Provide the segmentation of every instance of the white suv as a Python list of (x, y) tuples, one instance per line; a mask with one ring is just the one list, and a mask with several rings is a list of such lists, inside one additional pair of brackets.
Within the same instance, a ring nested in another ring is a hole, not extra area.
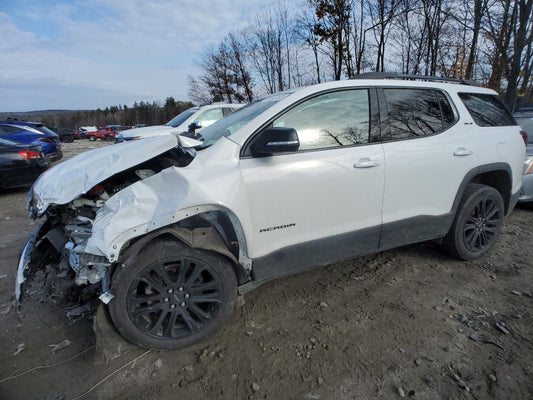
[(235, 306), (237, 296), (269, 280), (328, 263), (430, 239), (439, 239), (451, 254), (462, 259), (474, 259), (486, 253), (497, 241), (505, 215), (513, 209), (520, 191), (525, 146), (520, 130), (494, 91), (464, 84), (450, 84), (433, 78), (417, 79), (360, 79), (327, 83), (278, 94), (258, 100), (201, 131), (200, 140), (170, 135), (129, 142), (128, 151), (112, 146), (83, 153), (51, 169), (36, 182), (30, 194), (30, 215), (47, 219), (29, 240), (21, 256), (17, 278), (17, 299), (26, 290), (38, 270), (55, 264), (58, 280), (74, 280), (85, 299), (97, 294), (108, 305), (114, 325), (130, 341), (146, 348), (176, 349), (196, 342), (217, 330)]
[(220, 119), (238, 109), (244, 106), (241, 104), (233, 104), (216, 103), (208, 105), (192, 107), (184, 111), (175, 117), (170, 121), (164, 125), (159, 125), (130, 129), (122, 131), (117, 136), (115, 142), (118, 143), (126, 141), (161, 135), (176, 134), (180, 134), (189, 130), (195, 133), (199, 133), (203, 129), (211, 125)]

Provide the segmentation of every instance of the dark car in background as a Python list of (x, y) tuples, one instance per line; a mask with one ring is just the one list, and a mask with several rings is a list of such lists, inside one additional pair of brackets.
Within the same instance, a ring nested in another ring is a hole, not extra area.
[(0, 190), (19, 187), (27, 186), (31, 184), (37, 179), (39, 175), (49, 167), (50, 163), (40, 145), (26, 145), (2, 138), (0, 138)]
[(527, 134), (526, 157), (522, 173), (522, 186), (518, 202), (533, 206), (533, 111), (527, 111), (521, 111), (514, 114), (514, 116), (517, 122)]
[(73, 129), (65, 128), (49, 127), (49, 129), (57, 134), (61, 143), (69, 143), (73, 142), (73, 140), (77, 139), (81, 139), (80, 138), (77, 132)]
[(44, 152), (51, 162), (57, 161), (63, 157), (59, 136), (54, 132), (47, 128), (41, 123), (21, 121), (11, 120), (6, 121), (0, 121), (0, 138), (2, 138), (24, 144), (41, 145)]

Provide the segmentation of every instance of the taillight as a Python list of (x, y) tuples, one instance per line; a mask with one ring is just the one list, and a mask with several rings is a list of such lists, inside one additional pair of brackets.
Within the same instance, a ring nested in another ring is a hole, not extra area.
[(101, 195), (105, 190), (103, 186), (102, 185), (98, 185), (89, 190), (88, 194), (91, 195)]
[(526, 146), (527, 146), (528, 142), (528, 137), (526, 132), (521, 130), (520, 133), (523, 139)]
[(21, 157), (26, 160), (40, 158), (40, 156), (41, 156), (39, 152), (28, 150), (22, 150), (18, 152)]

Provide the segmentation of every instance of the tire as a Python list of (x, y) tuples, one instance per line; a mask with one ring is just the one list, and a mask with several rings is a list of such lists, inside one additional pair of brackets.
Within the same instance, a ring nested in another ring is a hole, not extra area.
[(104, 140), (109, 142), (114, 140), (115, 139), (111, 136), (107, 136), (104, 138), (106, 139)]
[(450, 230), (443, 240), (443, 246), (452, 256), (464, 260), (471, 260), (481, 257), (491, 249), (497, 241), (503, 225), (503, 220), (505, 212), (503, 199), (498, 191), (489, 186), (478, 184), (469, 184), (465, 190), (457, 211), (454, 221)]
[(73, 136), (69, 135), (65, 135), (67, 136), (63, 136), (62, 141), (65, 143), (72, 143), (74, 139), (73, 140)]
[(137, 256), (134, 262), (129, 265), (117, 267), (112, 278), (111, 289), (114, 297), (109, 304), (110, 315), (118, 331), (129, 341), (143, 348), (168, 350), (182, 348), (198, 342), (216, 332), (234, 309), (237, 293), (237, 280), (232, 267), (226, 259), (214, 253), (191, 248), (179, 241), (166, 239), (149, 243)]
[(95, 141), (96, 139), (97, 138), (93, 135), (91, 135), (89, 136), (88, 137), (90, 141)]

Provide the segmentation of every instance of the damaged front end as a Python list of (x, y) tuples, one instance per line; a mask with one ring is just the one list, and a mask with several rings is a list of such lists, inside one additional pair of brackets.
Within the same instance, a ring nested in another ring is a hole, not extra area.
[[(151, 152), (137, 146), (121, 145), (111, 150), (104, 148), (105, 152), (93, 153), (95, 172), (87, 173), (85, 169), (79, 178), (81, 182), (78, 194), (72, 190), (72, 182), (76, 179), (69, 175), (66, 180), (69, 185), (63, 191), (60, 180), (68, 173), (73, 174), (80, 172), (68, 168), (76, 157), (58, 166), (45, 176), (41, 177), (28, 194), (28, 207), (32, 218), (42, 217), (46, 219), (31, 236), (22, 251), (18, 266), (15, 294), (18, 305), (24, 297), (37, 294), (69, 310), (67, 316), (74, 319), (95, 309), (99, 303), (98, 299), (107, 304), (113, 297), (110, 291), (110, 281), (117, 259), (109, 260), (104, 253), (87, 248), (87, 244), (93, 233), (93, 225), (98, 214), (110, 198), (130, 185), (155, 175), (168, 167), (184, 167), (192, 161), (194, 154), (176, 146), (176, 139), (172, 142), (167, 139)], [(144, 162), (139, 162), (137, 148), (144, 153)], [(78, 160), (82, 165), (89, 156), (82, 154)], [(117, 155), (116, 151), (129, 151), (128, 156)], [(58, 192), (54, 200), (53, 196), (53, 185)], [(69, 198), (64, 194), (70, 190)]]
[[(36, 289), (54, 302), (67, 306), (81, 306), (85, 312), (89, 308), (86, 304), (99, 297), (104, 303), (108, 303), (112, 298), (109, 289), (109, 281), (112, 264), (104, 256), (92, 254), (85, 252), (86, 243), (92, 232), (92, 225), (98, 211), (103, 205), (108, 194), (99, 187), (66, 205), (56, 205), (49, 207), (45, 214), (46, 219), (29, 239), (22, 252), (19, 263), (17, 275), (16, 298), (19, 303), (23, 294), (30, 294)], [(38, 287), (33, 285), (39, 280)]]

